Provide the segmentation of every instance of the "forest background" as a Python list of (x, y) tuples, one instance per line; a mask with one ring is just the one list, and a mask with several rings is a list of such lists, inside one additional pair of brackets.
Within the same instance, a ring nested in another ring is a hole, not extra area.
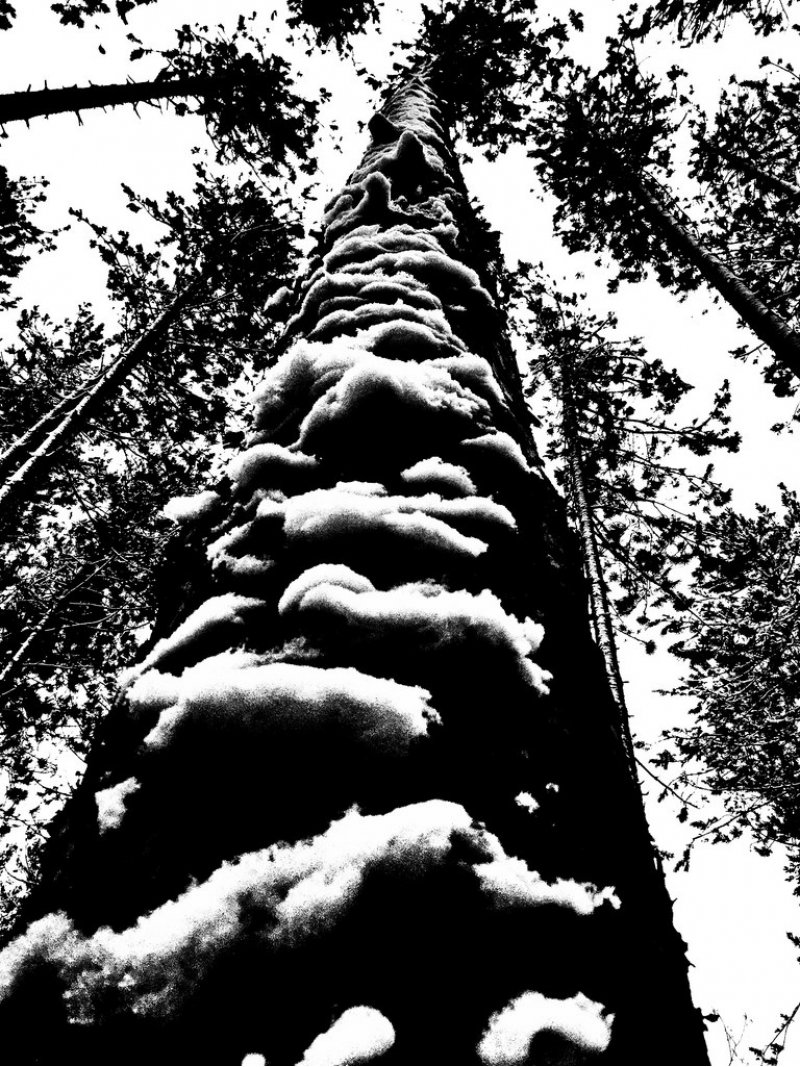
[[(191, 204), (196, 196), (197, 164), (235, 184), (251, 181), (269, 198), (284, 180), (282, 217), (290, 218), (289, 203), (302, 206), (302, 223), (312, 229), (331, 193), (342, 185), (366, 141), (363, 124), (394, 61), (393, 41), (413, 42), (422, 14), (417, 2), (385, 2), (378, 22), (353, 39), (353, 57), (287, 39), (286, 13), (259, 7), (249, 32), (287, 59), (301, 94), (321, 103), (312, 174), (265, 176), (234, 160), (219, 165), (202, 116), (153, 106), (82, 112), (80, 126), (72, 113), (8, 126), (0, 158), (12, 178), (45, 176), (49, 184), (33, 218), (40, 230), (53, 232), (52, 248), (32, 258), (13, 281), (0, 329), (7, 365), (19, 359), (20, 336), (28, 350), (68, 352), (79, 341), (105, 347), (97, 329), (133, 339), (167, 292), (172, 278), (168, 247), (163, 264), (152, 259), (165, 228), (121, 187), (163, 205), (170, 190)], [(667, 651), (671, 640), (655, 628), (624, 619), (618, 634), (622, 673), (641, 761), (650, 822), (659, 846), (674, 857), (666, 863), (679, 929), (689, 945), (695, 999), (708, 1017), (712, 1063), (759, 1062), (749, 1046), (762, 1050), (800, 999), (800, 970), (788, 932), (800, 933), (796, 898), (784, 872), (786, 853), (779, 843), (757, 856), (747, 832), (727, 843), (698, 842), (687, 868), (673, 870), (688, 845), (706, 829), (694, 826), (696, 797), (679, 782), (666, 791), (650, 774), (671, 785), (676, 771), (658, 763), (663, 730), (681, 730), (691, 719), (692, 699), (672, 694), (686, 666)], [(701, 289), (676, 297), (651, 276), (611, 285), (618, 272), (612, 256), (565, 249), (553, 221), (558, 202), (543, 185), (524, 144), (499, 155), (464, 144), (466, 181), (500, 235), (508, 266), (541, 262), (563, 292), (584, 291), (592, 314), (616, 316), (615, 338), (637, 337), (650, 360), (661, 360), (695, 388), (680, 403), (680, 423), (705, 419), (725, 378), (730, 381), (729, 425), (742, 437), (737, 451), (718, 450), (713, 457), (716, 481), (732, 491), (732, 504), (742, 515), (756, 516), (758, 505), (781, 509), (780, 482), (796, 487), (796, 443), (789, 427), (779, 434), (770, 428), (791, 419), (796, 401), (775, 395), (753, 362), (733, 361), (729, 352), (751, 342), (730, 308)], [(0, 36), (0, 93), (31, 87), (114, 82), (152, 77), (164, 63), (160, 55), (143, 54), (131, 64), (131, 51), (175, 48), (175, 28), (186, 22), (234, 32), (239, 13), (215, 0), (166, 0), (130, 11), (125, 25), (112, 14), (89, 20), (83, 29), (60, 25), (46, 0), (23, 0), (12, 29)], [(683, 67), (697, 107), (712, 116), (730, 77), (758, 78), (762, 55), (791, 57), (798, 37), (790, 25), (764, 39), (744, 15), (731, 18), (722, 35), (682, 47), (670, 27), (635, 43), (639, 66), (669, 86), (672, 68)], [(574, 61), (597, 71), (606, 61), (606, 43), (628, 6), (611, 0), (582, 5), (549, 0), (538, 5), (540, 19), (566, 18), (571, 7), (580, 11), (582, 30), (573, 22), (564, 50)], [(110, 419), (113, 433), (103, 441), (81, 440), (82, 462), (102, 471), (110, 455), (121, 455), (149, 417), (135, 397)], [(40, 504), (34, 520), (50, 574), (80, 512)], [(59, 784), (80, 771), (82, 748), (65, 722), (58, 749), (49, 753), (30, 780)], [(200, 445), (190, 441), (173, 472), (176, 491), (194, 489), (204, 473), (193, 461)], [(27, 864), (19, 829), (11, 834), (6, 885), (11, 905)], [(55, 691), (35, 659), (17, 685), (46, 706)], [(148, 638), (145, 621), (126, 618), (117, 653), (121, 661)], [(268, 316), (231, 347), (231, 365), (247, 361), (258, 330), (268, 337)], [(14, 790), (12, 759), (5, 779), (18, 814), (39, 826), (43, 814)], [(212, 441), (213, 470), (221, 466), (238, 427), (234, 418)], [(241, 412), (250, 383), (246, 374), (225, 399)], [(800, 1050), (800, 1031), (790, 1032), (782, 1058), (787, 1064)], [(7, 589), (18, 592), (8, 574), (27, 562), (18, 556), (3, 563)], [(278, 289), (280, 264), (272, 264), (277, 281), (248, 299), (265, 301)], [(130, 236), (123, 255), (108, 238), (122, 229)], [(176, 425), (189, 441), (178, 415), (161, 427), (162, 443)], [(74, 619), (77, 661), (87, 623)], [(684, 128), (678, 135), (677, 155), (688, 158), (689, 140)], [(544, 415), (546, 388), (532, 398), (533, 411)], [(707, 461), (679, 453), (681, 463), (703, 470)], [(68, 663), (56, 672), (61, 687), (71, 685)], [(701, 818), (725, 817), (717, 799)], [(8, 630), (3, 648), (7, 657), (19, 635)], [(695, 188), (687, 178), (678, 192), (692, 197)], [(520, 360), (530, 359), (531, 348), (520, 339)], [(68, 214), (77, 208), (96, 228)], [(198, 348), (215, 342), (199, 331)], [(99, 696), (88, 690), (86, 707)], [(146, 374), (135, 388), (148, 389)], [(539, 445), (548, 448), (542, 426)]]

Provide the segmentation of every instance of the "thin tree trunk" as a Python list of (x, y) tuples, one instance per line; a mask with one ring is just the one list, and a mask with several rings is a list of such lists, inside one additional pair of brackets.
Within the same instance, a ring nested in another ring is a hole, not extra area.
[(561, 360), (562, 423), (573, 494), (573, 501), (577, 517), (589, 589), (590, 606), (596, 640), (602, 654), (609, 686), (619, 712), (619, 730), (626, 752), (633, 780), (638, 782), (635, 753), (632, 740), (607, 590), (595, 527), (594, 513), (588, 498), (585, 481), (583, 451), (580, 438), (571, 368), (569, 364), (569, 355), (564, 355)]
[(0, 671), (0, 697), (8, 695), (8, 687), (27, 659), (33, 645), (52, 622), (64, 605), (92, 578), (102, 571), (106, 565), (105, 563), (93, 568), (88, 564), (81, 567), (73, 578), (71, 588), (53, 600), (12, 655), (8, 658)]
[(800, 187), (783, 179), (763, 169), (744, 156), (726, 149), (711, 139), (704, 138), (701, 143), (704, 149), (728, 162), (734, 168), (747, 177), (754, 180), (771, 191), (780, 195), (800, 198)]
[(4, 477), (27, 460), (43, 438), (80, 400), (84, 395), (102, 376), (102, 372), (87, 385), (75, 390), (64, 397), (52, 408), (47, 411), (35, 424), (14, 440), (0, 455), (0, 477)]
[(758, 297), (718, 258), (704, 249), (701, 243), (663, 205), (641, 177), (620, 173), (619, 178), (646, 216), (665, 237), (673, 251), (696, 267), (707, 283), (727, 301), (756, 336), (770, 348), (778, 361), (800, 379), (800, 335)]
[[(7, 509), (25, 496), (29, 497), (40, 487), (58, 451), (71, 443), (85, 430), (98, 407), (104, 403), (146, 357), (153, 354), (203, 283), (204, 278), (199, 278), (177, 293), (167, 304), (144, 332), (116, 358), (90, 387), (76, 391), (4, 453), (3, 460), (11, 453), (23, 462), (0, 486), (0, 509)], [(67, 412), (48, 430), (54, 418), (63, 411)], [(76, 400), (71, 409), (66, 400)]]
[(237, 82), (229, 77), (197, 75), (141, 82), (131, 82), (103, 85), (75, 86), (0, 94), (0, 126), (17, 121), (28, 121), (35, 118), (70, 112), (78, 114), (85, 110), (111, 107), (185, 97), (204, 97), (224, 91)]
[(66, 1063), (111, 1062), (121, 1053), (136, 1063), (239, 1063), (251, 1052), (273, 1063), (356, 1062), (411, 1064), (562, 1062), (701, 1064), (706, 1062), (700, 1019), (690, 1000), (687, 969), (617, 726), (618, 712), (590, 631), (580, 563), (560, 502), (530, 439), (523, 395), (492, 279), (487, 231), (465, 194), (443, 107), (426, 76), (412, 75), (389, 96), (364, 159), (326, 215), (288, 347), (258, 390), (250, 446), (230, 467), (229, 493), (205, 528), (194, 514), (186, 545), (204, 544), (203, 566), (175, 567), (168, 581), (195, 589), (197, 610), (154, 645), (99, 730), (84, 781), (53, 827), (39, 887), (28, 902), (17, 941), (0, 954), (0, 1018), (6, 1047)]
[(7, 688), (27, 658), (33, 644), (54, 617), (59, 605), (58, 601), (48, 609), (31, 629), (26, 637), (13, 654), (8, 658), (0, 671), (0, 697), (6, 697), (9, 691)]

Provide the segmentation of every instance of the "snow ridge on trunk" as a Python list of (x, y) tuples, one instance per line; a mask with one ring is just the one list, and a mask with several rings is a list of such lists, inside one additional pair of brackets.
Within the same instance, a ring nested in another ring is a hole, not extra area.
[[(659, 893), (614, 722), (614, 709), (577, 608), (560, 514), (519, 415), (518, 393), (488, 272), (480, 273), (483, 232), (464, 194), (439, 102), (424, 74), (405, 79), (370, 125), (372, 143), (347, 185), (326, 210), (319, 253), (300, 295), (281, 355), (257, 392), (251, 440), (230, 469), (228, 494), (177, 510), (207, 540), (208, 594), (126, 679), (126, 698), (104, 724), (84, 783), (56, 827), (42, 882), (17, 938), (0, 954), (0, 1018), (8, 1036), (45, 1017), (61, 1061), (161, 1063), (642, 1063), (652, 1039), (671, 1063), (702, 1063), (702, 1041), (686, 990), (685, 960)], [(585, 707), (565, 666), (572, 656), (597, 706)], [(573, 734), (588, 731), (575, 756)]]

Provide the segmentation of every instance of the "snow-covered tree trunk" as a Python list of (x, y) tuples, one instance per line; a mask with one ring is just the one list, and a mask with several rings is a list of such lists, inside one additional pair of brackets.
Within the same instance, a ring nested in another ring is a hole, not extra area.
[[(194, 603), (186, 618), (158, 642), (126, 681), (124, 696), (103, 725), (84, 783), (61, 817), (18, 937), (0, 955), (0, 1015), (6, 1047), (48, 1062), (276, 1063), (703, 1063), (702, 1025), (689, 999), (684, 953), (658, 873), (599, 652), (591, 641), (579, 561), (558, 499), (530, 442), (519, 377), (492, 287), (493, 239), (468, 202), (447, 135), (445, 114), (424, 74), (405, 79), (370, 125), (372, 141), (361, 165), (325, 214), (319, 255), (303, 285), (280, 357), (257, 393), (251, 442), (229, 471), (229, 486), (172, 507), (188, 526), (186, 572)], [(202, 543), (208, 543), (209, 575), (191, 570)]]

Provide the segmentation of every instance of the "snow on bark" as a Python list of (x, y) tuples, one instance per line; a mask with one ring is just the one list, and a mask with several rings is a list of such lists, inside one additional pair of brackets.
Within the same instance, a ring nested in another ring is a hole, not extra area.
[(332, 1025), (329, 1029), (315, 1039), (306, 1051), (299, 1067), (336, 1067), (340, 1065), (371, 1062), (391, 1049), (395, 1040), (395, 1029), (386, 1017), (373, 1008), (359, 1006), (347, 1010)]
[[(581, 1059), (573, 1059), (575, 1053), (601, 1053), (609, 1046), (613, 1016), (606, 1015), (602, 1006), (591, 1001), (580, 993), (567, 1000), (552, 999), (535, 992), (527, 992), (514, 1000), (491, 1018), (478, 1050), (481, 1063), (489, 1065), (509, 1065), (530, 1062), (534, 1040), (545, 1036), (550, 1039), (550, 1046), (545, 1053), (546, 1059), (537, 1058), (532, 1062), (585, 1062)], [(553, 1058), (553, 1040), (562, 1055), (568, 1055), (569, 1059)]]
[[(320, 631), (334, 635), (349, 634), (361, 644), (408, 641), (410, 635), (414, 645), (434, 655), (448, 646), (462, 647), (480, 662), (481, 649), (499, 651), (537, 693), (546, 694), (549, 675), (530, 659), (541, 643), (542, 627), (528, 619), (521, 621), (505, 612), (499, 599), (486, 588), (477, 596), (464, 590), (450, 591), (433, 582), (415, 583), (384, 591), (375, 588), (357, 591), (329, 581), (324, 566), (305, 573), (285, 591), (279, 603), (281, 614), (307, 613), (313, 616)], [(514, 677), (509, 669), (509, 681)]]
[(266, 608), (264, 601), (227, 593), (209, 599), (201, 605), (167, 637), (159, 640), (142, 663), (125, 674), (122, 681), (127, 682), (149, 668), (175, 660), (214, 641), (228, 644), (235, 633), (244, 629), (248, 615)]
[(478, 493), (475, 484), (463, 466), (445, 462), (437, 456), (422, 460), (401, 472), (401, 478), (406, 485), (429, 491), (447, 492), (455, 496), (469, 496)]
[(240, 653), (223, 653), (184, 671), (177, 683), (172, 676), (143, 676), (132, 689), (129, 698), (132, 709), (161, 707), (158, 721), (143, 741), (152, 750), (179, 743), (183, 732), (197, 722), (205, 729), (239, 733), (243, 744), (257, 744), (262, 736), (270, 737), (273, 757), (284, 731), (318, 730), (323, 723), (379, 751), (403, 751), (414, 738), (426, 736), (429, 724), (440, 720), (429, 704), (430, 694), (421, 688), (402, 685), (390, 680), (370, 676), (352, 668), (320, 668), (305, 664), (260, 663), (257, 656)]
[(64, 913), (45, 916), (9, 945), (0, 957), (0, 990), (7, 997), (35, 966), (48, 965), (62, 988), (65, 1008), (71, 1021), (85, 1026), (105, 1017), (129, 1014), (158, 1018), (170, 1015), (202, 983), (206, 974), (244, 935), (265, 968), (287, 947), (321, 940), (358, 909), (361, 897), (376, 884), (401, 871), (411, 895), (430, 877), (456, 871), (462, 875), (476, 911), (483, 900), (489, 909), (507, 906), (506, 888), (495, 872), (514, 863), (516, 877), (535, 886), (525, 902), (536, 908), (562, 904), (588, 913), (604, 903), (590, 887), (560, 883), (550, 886), (523, 865), (507, 856), (497, 838), (474, 824), (463, 806), (435, 799), (372, 817), (351, 811), (320, 836), (292, 845), (277, 845), (223, 864), (206, 880), (119, 932), (103, 926), (89, 937), (77, 929)]
[(141, 787), (136, 778), (128, 778), (115, 786), (96, 792), (95, 797), (98, 813), (98, 825), (101, 832), (116, 829), (120, 826), (125, 813), (126, 800)]
[(212, 513), (220, 502), (220, 498), (218, 494), (210, 489), (191, 496), (182, 496), (171, 499), (162, 510), (163, 516), (177, 523), (191, 522)]

